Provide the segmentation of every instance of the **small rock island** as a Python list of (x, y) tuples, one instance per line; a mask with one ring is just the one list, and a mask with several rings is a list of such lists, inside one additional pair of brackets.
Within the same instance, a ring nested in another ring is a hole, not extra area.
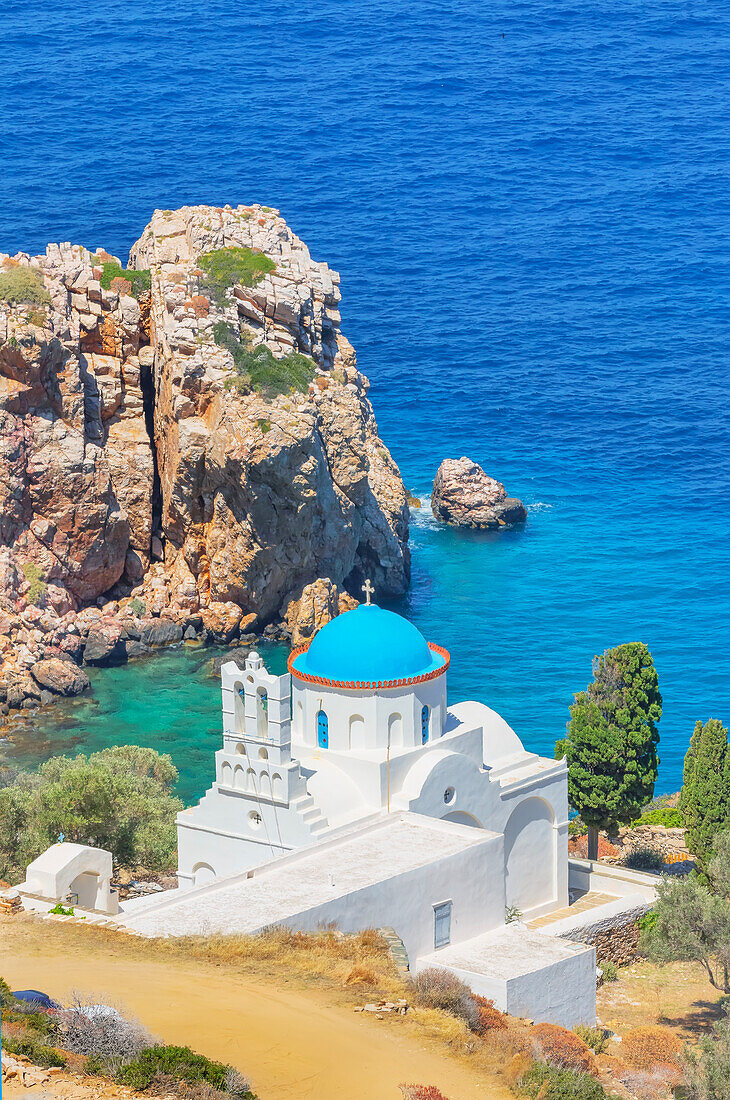
[(520, 499), (508, 497), (503, 484), (486, 474), (482, 467), (465, 456), (459, 459), (445, 459), (439, 467), (434, 482), (431, 500), (432, 510), (435, 517), (449, 525), (485, 529), (494, 529), (524, 523), (527, 517), (526, 508)]

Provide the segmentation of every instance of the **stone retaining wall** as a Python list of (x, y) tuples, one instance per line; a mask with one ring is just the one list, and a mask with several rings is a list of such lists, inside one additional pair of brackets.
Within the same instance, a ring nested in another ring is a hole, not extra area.
[(647, 904), (584, 926), (561, 932), (561, 937), (594, 946), (598, 965), (609, 961), (618, 966), (626, 966), (639, 957), (638, 947), (639, 933), (638, 920), (651, 906)]

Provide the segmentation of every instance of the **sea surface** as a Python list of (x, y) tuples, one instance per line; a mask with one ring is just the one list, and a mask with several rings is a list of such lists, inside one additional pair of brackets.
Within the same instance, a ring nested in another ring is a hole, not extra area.
[[(275, 0), (255, 6), (210, 0), (141, 0), (83, 5), (68, 0), (11, 2), (0, 12), (0, 250), (39, 252), (48, 241), (70, 240), (125, 255), (155, 209), (191, 203), (259, 202), (278, 208), (312, 251), (342, 273), (343, 326), (368, 377), (381, 432), (423, 507), (412, 516), (413, 586), (400, 609), (452, 655), (450, 697), (480, 699), (502, 712), (531, 749), (549, 753), (564, 730), (572, 695), (590, 680), (593, 655), (622, 641), (645, 640), (654, 655), (664, 699), (659, 790), (676, 789), (692, 724), (713, 715), (730, 722), (728, 501), (730, 496), (730, 247), (730, 9), (725, 0), (557, 0), (398, 0), (320, 0), (314, 7)], [(55, 750), (66, 740), (90, 749), (119, 740), (145, 740), (173, 753), (182, 770), (185, 794), (201, 793), (209, 781), (219, 727), (219, 694), (195, 651), (179, 650), (149, 662), (94, 674), (94, 696), (48, 719), (27, 759)], [(427, 505), (432, 479), (442, 457), (463, 455), (478, 461), (529, 506), (525, 529), (494, 534), (457, 532), (436, 524)]]

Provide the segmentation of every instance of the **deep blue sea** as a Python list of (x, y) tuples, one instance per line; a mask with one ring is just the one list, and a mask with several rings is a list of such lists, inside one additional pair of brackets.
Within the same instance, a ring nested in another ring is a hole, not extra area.
[[(494, 534), (459, 533), (436, 525), (426, 505), (413, 517), (413, 589), (402, 607), (427, 635), (452, 651), (451, 698), (479, 698), (502, 712), (531, 748), (548, 752), (564, 730), (572, 694), (590, 681), (592, 655), (621, 641), (644, 640), (654, 654), (663, 695), (660, 790), (676, 789), (692, 724), (711, 715), (730, 721), (728, 506), (730, 494), (730, 10), (725, 0), (587, 0), (579, 4), (538, 0), (420, 0), (245, 4), (179, 0), (88, 4), (10, 0), (0, 12), (0, 251), (41, 251), (50, 239), (102, 246), (123, 257), (156, 208), (258, 201), (278, 208), (317, 257), (342, 272), (343, 325), (369, 378), (379, 426), (410, 488), (425, 500), (440, 459), (468, 454), (528, 504), (525, 530)], [(191, 718), (177, 726), (182, 748), (198, 738)], [(216, 725), (217, 695), (210, 692), (210, 719)]]

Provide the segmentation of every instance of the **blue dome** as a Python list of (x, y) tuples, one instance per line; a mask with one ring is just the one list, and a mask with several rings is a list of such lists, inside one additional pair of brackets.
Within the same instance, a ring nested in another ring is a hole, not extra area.
[(357, 608), (337, 616), (317, 633), (308, 650), (296, 656), (291, 664), (292, 672), (333, 681), (369, 683), (415, 678), (433, 672), (446, 665), (446, 658), (430, 649), (418, 629), (401, 616), (374, 605), (362, 604)]

